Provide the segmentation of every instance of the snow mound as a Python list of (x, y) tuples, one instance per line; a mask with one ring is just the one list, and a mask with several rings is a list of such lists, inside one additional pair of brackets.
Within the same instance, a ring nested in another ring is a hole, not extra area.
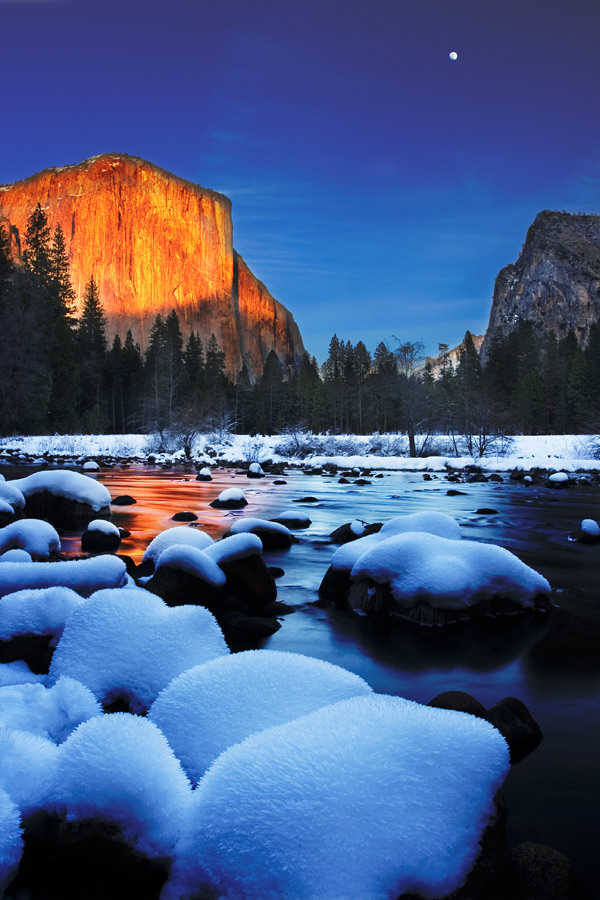
[(250, 650), (214, 660), (184, 672), (162, 691), (151, 708), (148, 717), (162, 730), (192, 781), (196, 783), (213, 761), (227, 748), (254, 733), (288, 721), (340, 700), (371, 692), (370, 686), (359, 677), (338, 666), (320, 660), (291, 653), (266, 650)]
[(2, 726), (0, 730), (0, 789), (4, 790), (25, 816), (45, 803), (54, 778), (55, 769), (58, 761), (59, 749), (56, 744), (46, 738), (23, 731), (10, 729)]
[(585, 519), (581, 521), (580, 528), (583, 533), (592, 537), (596, 537), (600, 536), (600, 526), (595, 520), (591, 519)]
[(456, 520), (444, 514), (435, 512), (424, 512), (394, 517), (383, 524), (379, 532), (358, 539), (343, 545), (334, 554), (331, 561), (331, 566), (334, 570), (350, 572), (357, 561), (364, 553), (375, 545), (395, 535), (410, 532), (422, 532), (437, 535), (445, 538), (457, 540), (461, 539), (460, 527)]
[(221, 503), (224, 503), (234, 501), (240, 501), (245, 499), (244, 490), (237, 488), (228, 488), (220, 493), (217, 500)]
[(246, 534), (236, 534), (224, 540), (214, 543), (205, 550), (205, 554), (211, 558), (218, 566), (235, 560), (262, 554), (262, 543), (259, 537), (250, 533)]
[(14, 875), (22, 857), (23, 849), (23, 842), (20, 824), (20, 814), (17, 807), (6, 792), (0, 789), (0, 895), (3, 895), (3, 890), (8, 884)]
[(524, 608), (532, 606), (536, 594), (550, 595), (551, 589), (548, 581), (506, 549), (496, 545), (465, 541), (457, 541), (422, 532), (397, 535), (377, 543), (360, 556), (351, 570), (351, 577), (354, 582), (367, 578), (376, 583), (389, 585), (393, 599), (402, 606), (409, 608), (423, 600), (434, 607), (448, 609), (463, 609), (487, 598), (502, 597), (513, 601)]
[(191, 897), (202, 882), (212, 882), (227, 900), (273, 900), (287, 896), (296, 900), (385, 900), (410, 891), (430, 898), (450, 893), (463, 883), (480, 849), (478, 842), (494, 811), (493, 797), (509, 769), (508, 747), (499, 733), (486, 721), (461, 713), (430, 708), (395, 697), (371, 694), (330, 705), (303, 717), (252, 736), (224, 752), (207, 773), (194, 793), (188, 833), (182, 842), (169, 896)]
[(37, 589), (59, 586), (71, 588), (81, 596), (87, 597), (101, 588), (121, 587), (128, 583), (125, 563), (115, 556), (103, 555), (95, 558), (46, 563), (42, 562), (12, 562), (0, 566), (0, 597), (18, 591), (22, 588)]
[(47, 559), (52, 552), (60, 552), (61, 548), (60, 538), (55, 528), (48, 522), (38, 519), (22, 519), (6, 526), (0, 530), (0, 555), (12, 549), (26, 550), (32, 558)]
[(157, 596), (138, 587), (121, 590), (106, 590), (97, 592), (70, 617), (52, 659), (50, 675), (53, 679), (65, 674), (85, 684), (101, 702), (108, 704), (125, 697), (133, 712), (144, 713), (160, 691), (174, 678), (187, 669), (229, 652), (219, 626), (210, 612), (203, 607), (186, 605), (170, 608)]
[(79, 682), (67, 677), (60, 677), (54, 686), (47, 688), (40, 684), (22, 684), (0, 688), (0, 725), (15, 730), (25, 731), (48, 739), (57, 743), (63, 742), (80, 723), (100, 714), (101, 710), (97, 701), (89, 689)]
[(25, 498), (22, 492), (15, 486), (15, 482), (10, 482), (0, 481), (0, 498), (7, 503), (13, 510), (18, 509), (23, 509), (25, 505)]
[(310, 517), (305, 513), (300, 510), (293, 509), (291, 510), (284, 510), (275, 517), (277, 521), (283, 524), (286, 522), (303, 522), (310, 526), (311, 522)]
[(62, 633), (65, 623), (74, 610), (82, 604), (82, 598), (73, 590), (60, 586), (41, 589), (27, 589), (8, 594), (0, 598), (0, 640), (8, 640), (15, 635), (26, 634), (51, 634), (53, 638), (52, 642), (55, 646)]
[(81, 725), (58, 749), (58, 761), (49, 808), (71, 821), (98, 818), (120, 826), (125, 840), (141, 852), (151, 856), (165, 856), (171, 853), (178, 836), (181, 822), (185, 819), (191, 796), (191, 786), (162, 733), (146, 719), (122, 713), (94, 718)]
[(214, 586), (223, 586), (226, 582), (226, 576), (214, 560), (210, 558), (206, 552), (193, 546), (178, 544), (174, 544), (163, 550), (158, 559), (157, 568), (168, 567), (182, 570)]
[(287, 527), (281, 524), (260, 518), (247, 517), (237, 519), (232, 525), (230, 531), (230, 535), (246, 533), (250, 533), (256, 530), (274, 533), (291, 537), (291, 532)]
[(32, 562), (32, 557), (27, 551), (20, 549), (12, 549), (7, 551), (0, 556), (0, 563), (11, 562)]
[(0, 688), (11, 685), (31, 684), (44, 683), (46, 679), (46, 675), (35, 674), (30, 670), (26, 662), (22, 660), (17, 660), (12, 662), (0, 664)]
[(120, 531), (116, 525), (107, 520), (101, 519), (91, 520), (87, 526), (87, 531), (99, 531), (105, 534), (115, 534), (120, 537)]
[(25, 498), (30, 497), (37, 493), (47, 491), (52, 494), (87, 504), (96, 512), (110, 505), (111, 500), (109, 491), (103, 484), (92, 478), (71, 470), (48, 470), (34, 473), (22, 479), (18, 479), (11, 482), (14, 487), (21, 491)]
[(212, 541), (209, 535), (196, 528), (181, 526), (175, 526), (160, 533), (150, 542), (143, 555), (142, 562), (151, 561), (157, 566), (158, 559), (163, 551), (175, 544), (191, 546), (201, 550), (211, 545)]

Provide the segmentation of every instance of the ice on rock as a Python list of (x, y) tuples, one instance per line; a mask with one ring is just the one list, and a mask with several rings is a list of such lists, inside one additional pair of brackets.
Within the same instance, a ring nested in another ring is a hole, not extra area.
[(205, 607), (185, 605), (170, 608), (157, 596), (138, 587), (122, 590), (106, 590), (97, 592), (68, 619), (61, 639), (54, 653), (50, 669), (51, 678), (67, 675), (85, 684), (102, 703), (109, 704), (120, 698), (125, 698), (133, 712), (144, 713), (162, 689), (174, 678), (187, 669), (229, 652), (221, 631), (212, 614)]
[(256, 732), (293, 719), (340, 700), (371, 692), (370, 686), (358, 676), (330, 663), (293, 653), (264, 650), (251, 650), (213, 660), (184, 672), (163, 690), (151, 707), (148, 717), (162, 730), (192, 781), (196, 783), (217, 756), (230, 746)]
[(111, 499), (108, 489), (101, 483), (92, 478), (70, 470), (49, 470), (34, 473), (22, 479), (18, 479), (9, 483), (21, 491), (25, 498), (44, 491), (89, 505), (94, 511), (98, 512), (102, 509), (110, 506)]
[(379, 532), (358, 539), (342, 546), (333, 555), (331, 565), (334, 570), (350, 572), (356, 562), (362, 554), (377, 544), (395, 535), (410, 532), (422, 532), (456, 540), (461, 539), (460, 527), (455, 519), (444, 514), (433, 512), (424, 512), (394, 517), (383, 524)]
[(186, 818), (191, 797), (191, 786), (165, 738), (156, 726), (144, 718), (124, 713), (115, 713), (92, 719), (83, 724), (57, 749), (58, 761), (54, 779), (54, 786), (48, 808), (69, 820), (100, 819), (119, 826), (127, 843), (152, 858), (171, 855), (182, 824)]
[(484, 720), (458, 712), (430, 708), (396, 697), (373, 694), (342, 701), (252, 736), (224, 752), (205, 775), (194, 794), (188, 830), (181, 843), (166, 898), (195, 896), (201, 884), (214, 884), (217, 894), (232, 900), (389, 900), (408, 891), (426, 897), (444, 896), (463, 884), (480, 850), (479, 841), (494, 811), (493, 798), (509, 769), (509, 750), (500, 733)]
[(62, 677), (51, 687), (45, 687), (41, 684), (23, 684), (0, 687), (0, 726), (27, 732), (46, 738), (57, 743), (63, 742), (80, 723), (101, 714), (100, 705), (89, 689), (79, 682), (69, 677)]
[(25, 634), (52, 634), (51, 644), (56, 646), (68, 618), (84, 601), (75, 591), (65, 587), (58, 586), (43, 589), (25, 589), (0, 597), (0, 640), (8, 640), (13, 636)]
[(4, 790), (25, 816), (46, 803), (53, 781), (59, 753), (58, 745), (48, 739), (23, 731), (15, 730), (0, 726), (0, 789)]
[(5, 791), (0, 789), (0, 896), (3, 896), (3, 890), (12, 879), (20, 862), (23, 851), (23, 841), (20, 823), (20, 811)]
[(61, 548), (60, 538), (55, 528), (48, 522), (38, 519), (22, 519), (6, 526), (0, 530), (0, 554), (13, 549), (26, 550), (34, 559), (47, 559), (52, 552), (60, 552)]
[(125, 563), (115, 556), (103, 555), (94, 558), (56, 562), (6, 563), (0, 566), (0, 597), (18, 591), (23, 588), (40, 589), (58, 586), (70, 588), (85, 598), (102, 588), (121, 587), (128, 583)]
[(168, 547), (160, 554), (156, 568), (167, 567), (179, 569), (201, 579), (214, 586), (221, 586), (226, 584), (226, 577), (215, 561), (208, 556), (206, 552), (190, 545), (175, 544)]
[(212, 540), (209, 535), (196, 528), (181, 526), (175, 526), (160, 533), (150, 542), (143, 555), (142, 562), (152, 561), (156, 567), (160, 554), (166, 549), (176, 544), (190, 546), (202, 550), (212, 544)]
[(424, 601), (435, 607), (447, 609), (464, 609), (482, 600), (499, 596), (513, 601), (524, 608), (532, 606), (536, 594), (549, 595), (551, 591), (548, 581), (506, 549), (496, 545), (467, 541), (458, 541), (420, 532), (398, 535), (376, 543), (358, 558), (351, 571), (352, 581), (368, 579), (376, 583), (389, 585), (393, 599), (402, 606), (409, 607)]

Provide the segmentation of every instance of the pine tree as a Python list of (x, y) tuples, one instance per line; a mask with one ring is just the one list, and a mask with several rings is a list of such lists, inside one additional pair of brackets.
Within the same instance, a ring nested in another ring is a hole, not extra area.
[(105, 398), (104, 393), (105, 357), (107, 348), (106, 331), (107, 324), (100, 298), (97, 283), (92, 275), (85, 288), (81, 316), (79, 320), (76, 338), (79, 362), (82, 393), (81, 400), (81, 418), (87, 417), (91, 429), (99, 427), (104, 415)]
[(24, 263), (28, 272), (34, 276), (42, 287), (46, 287), (50, 276), (51, 266), (50, 231), (46, 215), (39, 202), (28, 220), (25, 238), (26, 247), (23, 254)]
[(59, 223), (55, 230), (49, 252), (49, 279), (50, 299), (57, 315), (62, 315), (71, 318), (74, 310), (75, 296), (70, 277), (70, 269), (63, 231)]

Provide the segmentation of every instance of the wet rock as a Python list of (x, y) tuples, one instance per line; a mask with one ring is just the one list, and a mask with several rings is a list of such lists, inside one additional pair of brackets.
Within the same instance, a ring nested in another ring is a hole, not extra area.
[(252, 614), (258, 614), (268, 604), (276, 600), (277, 590), (273, 576), (269, 571), (262, 557), (255, 555), (242, 558), (221, 562), (220, 567), (226, 575), (226, 589), (229, 594), (242, 599)]
[(498, 510), (497, 510), (493, 508), (488, 508), (484, 507), (476, 510), (475, 513), (481, 515), (493, 515), (498, 514)]
[(600, 542), (600, 527), (596, 521), (591, 519), (584, 519), (576, 530), (569, 535), (569, 538), (574, 541), (589, 544), (596, 544)]
[(423, 476), (423, 480), (426, 481), (431, 481), (432, 479), (432, 477), (430, 473), (424, 473)]
[(592, 900), (593, 895), (570, 859), (555, 849), (539, 844), (525, 842), (508, 850), (507, 858), (506, 900), (562, 900)]
[(190, 511), (184, 511), (176, 513), (172, 516), (171, 521), (185, 521), (189, 522), (198, 520), (198, 516), (194, 513)]
[(94, 510), (90, 504), (76, 500), (43, 490), (30, 495), (26, 499), (25, 513), (27, 517), (45, 519), (53, 523), (58, 522), (68, 527), (72, 524), (76, 526), (86, 519), (96, 519), (104, 517), (110, 517), (110, 506), (103, 507), (99, 510)]
[(497, 473), (492, 473), (488, 476), (488, 480), (491, 481), (496, 482), (503, 483), (503, 478)]
[(200, 470), (196, 476), (196, 481), (205, 482), (213, 481), (212, 480), (211, 470), (205, 467)]
[(509, 477), (511, 481), (522, 481), (525, 476), (524, 470), (516, 468), (518, 469), (513, 469), (510, 473)]
[(319, 502), (317, 498), (310, 496), (305, 496), (307, 497), (298, 498), (293, 500), (293, 502), (300, 503), (315, 503)]
[(343, 484), (348, 484), (351, 482), (350, 481), (347, 477), (343, 476), (338, 479), (338, 483)]
[(212, 508), (223, 509), (239, 509), (245, 507), (248, 502), (240, 489), (231, 488), (222, 492), (217, 499), (216, 499), (209, 504)]
[(246, 472), (248, 478), (253, 478), (255, 479), (264, 477), (265, 473), (259, 463), (254, 462), (250, 464), (247, 474)]
[(231, 611), (224, 614), (220, 619), (220, 624), (224, 631), (228, 639), (237, 635), (255, 638), (267, 637), (277, 632), (281, 628), (281, 623), (274, 617), (249, 616), (239, 611)]
[(523, 702), (513, 697), (507, 697), (500, 701), (488, 710), (486, 717), (491, 724), (498, 729), (509, 745), (511, 764), (516, 764), (535, 750), (543, 739), (542, 731)]
[[(112, 526), (109, 531), (98, 528), (89, 528), (81, 534), (81, 547), (83, 552), (93, 554), (113, 553), (119, 548), (121, 541), (121, 535), (116, 526)], [(106, 526), (110, 526), (109, 522)]]
[[(226, 586), (216, 586), (206, 581), (197, 574), (193, 574), (176, 567), (164, 565), (158, 567), (150, 579), (143, 587), (160, 597), (167, 605), (172, 607), (190, 604), (204, 606), (216, 615), (222, 610), (226, 595)], [(140, 567), (135, 571), (139, 578)]]
[(282, 479), (277, 479), (273, 481), (274, 486), (275, 485), (284, 485), (288, 482)]
[(446, 493), (447, 496), (453, 496), (466, 495), (466, 492), (456, 489), (448, 489)]
[(275, 566), (267, 566), (268, 570), (275, 580), (282, 577), (286, 574), (283, 568)]
[(361, 486), (370, 485), (372, 482), (369, 480), (364, 478), (360, 478), (356, 479), (353, 483), (356, 485)]
[(467, 713), (483, 719), (487, 719), (487, 712), (484, 706), (470, 694), (462, 691), (452, 690), (441, 693), (434, 698), (426, 705), (434, 708), (452, 710)]
[(299, 513), (295, 515), (291, 513), (287, 513), (278, 517), (274, 517), (270, 521), (280, 524), (285, 525), (287, 528), (301, 530), (309, 527), (312, 523), (311, 519), (305, 514)]
[(347, 595), (352, 583), (350, 577), (350, 572), (347, 570), (339, 571), (334, 569), (330, 566), (326, 572), (318, 589), (319, 599), (316, 604), (320, 606), (333, 605), (348, 609), (348, 604)]
[(111, 505), (122, 506), (132, 505), (138, 503), (132, 496), (128, 495), (120, 495), (111, 499)]

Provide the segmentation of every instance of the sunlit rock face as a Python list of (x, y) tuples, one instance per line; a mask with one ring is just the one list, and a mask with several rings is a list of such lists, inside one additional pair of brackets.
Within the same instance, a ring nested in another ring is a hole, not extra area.
[(550, 331), (560, 339), (573, 329), (581, 345), (585, 344), (592, 324), (600, 320), (600, 216), (549, 211), (543, 211), (537, 215), (529, 230), (518, 260), (501, 270), (496, 281), (489, 324), (481, 351), (482, 359), (486, 358), (494, 333), (504, 337), (517, 328), (519, 318), (530, 321), (539, 337)]
[(285, 367), (297, 363), (304, 349), (299, 331), (289, 311), (275, 300), (233, 251), (231, 203), (228, 197), (183, 180), (138, 158), (120, 154), (106, 154), (72, 166), (49, 169), (0, 190), (0, 221), (10, 228), (12, 256), (19, 260), (25, 247), (26, 222), (39, 201), (53, 230), (59, 222), (63, 230), (71, 265), (71, 277), (80, 310), (86, 282), (94, 275), (109, 324), (109, 341), (116, 332), (123, 338), (129, 328), (143, 349), (147, 345), (151, 324), (158, 313), (165, 315), (176, 309), (184, 336), (194, 329), (206, 341), (213, 331), (226, 355), (228, 373), (235, 376), (245, 361), (252, 376), (259, 375), (268, 352), (274, 348)]

